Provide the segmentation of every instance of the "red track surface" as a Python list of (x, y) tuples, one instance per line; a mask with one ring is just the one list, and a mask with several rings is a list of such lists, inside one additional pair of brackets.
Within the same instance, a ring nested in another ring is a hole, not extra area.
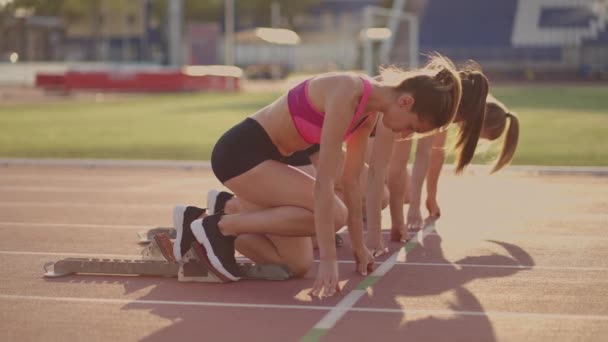
[[(171, 278), (102, 276), (72, 276), (50, 280), (42, 277), (42, 264), (69, 256), (117, 255), (134, 257), (139, 253), (136, 232), (146, 228), (170, 225), (172, 205), (179, 203), (202, 205), (207, 189), (219, 186), (209, 171), (163, 170), (109, 168), (25, 167), (0, 167), (0, 332), (2, 341), (131, 340), (163, 341), (176, 339), (203, 340), (291, 341), (303, 337), (364, 278), (354, 274), (348, 245), (339, 250), (343, 291), (333, 299), (315, 300), (306, 295), (316, 274), (314, 268), (305, 279), (282, 282), (243, 282), (225, 285), (181, 283)], [(502, 341), (591, 340), (603, 341), (608, 333), (608, 182), (606, 178), (565, 176), (561, 177), (520, 176), (511, 175), (446, 177), (442, 177), (441, 202), (443, 217), (436, 224), (437, 232), (426, 237), (422, 244), (406, 255), (351, 308), (322, 339), (327, 341), (352, 340)], [(383, 217), (388, 228), (388, 212)], [(392, 252), (401, 246), (393, 243)]]

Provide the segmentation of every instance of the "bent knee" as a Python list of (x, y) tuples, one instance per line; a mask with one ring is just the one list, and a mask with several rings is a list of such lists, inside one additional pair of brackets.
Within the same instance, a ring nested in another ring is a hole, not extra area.
[(290, 263), (286, 265), (294, 278), (301, 278), (305, 276), (309, 271), (311, 269), (313, 262), (312, 254), (311, 256), (312, 257), (301, 260), (290, 262)]

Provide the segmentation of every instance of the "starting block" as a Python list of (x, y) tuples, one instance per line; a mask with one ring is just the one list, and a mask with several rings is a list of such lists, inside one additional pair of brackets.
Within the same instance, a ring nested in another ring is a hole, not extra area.
[(168, 235), (172, 239), (176, 239), (176, 230), (172, 227), (158, 227), (147, 230), (136, 232), (139, 239), (138, 243), (144, 245), (150, 243), (154, 240), (155, 235), (163, 233)]
[[(133, 260), (127, 259), (70, 258), (44, 264), (44, 277), (49, 278), (62, 277), (73, 274), (117, 275), (177, 277), (179, 282), (196, 282), (221, 283), (222, 281), (206, 268), (192, 248), (187, 252), (179, 263), (165, 260), (153, 238), (151, 244), (142, 250), (142, 258)], [(284, 265), (266, 264), (239, 263), (239, 277), (244, 280), (263, 280), (280, 281), (289, 279), (292, 275)]]

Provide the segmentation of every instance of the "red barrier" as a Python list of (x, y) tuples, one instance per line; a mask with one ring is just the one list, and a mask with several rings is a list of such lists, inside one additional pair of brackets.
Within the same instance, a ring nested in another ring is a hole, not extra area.
[(69, 71), (62, 75), (37, 74), (35, 86), (47, 88), (51, 87), (69, 90), (91, 90), (137, 92), (168, 92), (191, 91), (238, 91), (240, 87), (240, 81), (238, 77), (206, 75), (188, 75), (180, 71), (160, 71), (156, 72), (130, 71), (111, 72), (105, 71)]
[(41, 88), (54, 90), (59, 89), (65, 89), (65, 75), (55, 74), (50, 74), (40, 73), (36, 75), (35, 83), (36, 87), (40, 87)]
[(66, 72), (66, 89), (73, 90), (85, 89), (94, 90), (119, 91), (153, 91), (170, 92), (181, 91), (183, 87), (183, 75), (179, 72), (159, 72), (157, 73), (143, 72)]

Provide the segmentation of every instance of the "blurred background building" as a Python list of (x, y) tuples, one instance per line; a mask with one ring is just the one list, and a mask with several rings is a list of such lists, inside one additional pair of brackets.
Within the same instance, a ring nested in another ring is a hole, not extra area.
[[(608, 78), (608, 57), (607, 0), (456, 0), (211, 0), (0, 0), (0, 65), (46, 62), (80, 66), (129, 65), (133, 66), (200, 65), (224, 64), (227, 59), (245, 70), (250, 77), (283, 77), (292, 72), (316, 72), (332, 70), (364, 70), (366, 55), (364, 29), (375, 28), (388, 29), (389, 35), (373, 43), (373, 69), (381, 62), (405, 66), (415, 65), (424, 60), (423, 54), (438, 51), (458, 62), (474, 59), (494, 78), (535, 80), (570, 79), (596, 80)], [(391, 15), (364, 14), (370, 6), (393, 14), (406, 13), (417, 19), (415, 28), (405, 21), (391, 22)], [(288, 30), (298, 39), (277, 40), (260, 34), (259, 28), (278, 28)], [(234, 22), (234, 36), (225, 28)], [(412, 60), (411, 51), (417, 51), (418, 60)], [(229, 2), (234, 3), (234, 11), (227, 11)], [(378, 57), (387, 46), (385, 59)]]

